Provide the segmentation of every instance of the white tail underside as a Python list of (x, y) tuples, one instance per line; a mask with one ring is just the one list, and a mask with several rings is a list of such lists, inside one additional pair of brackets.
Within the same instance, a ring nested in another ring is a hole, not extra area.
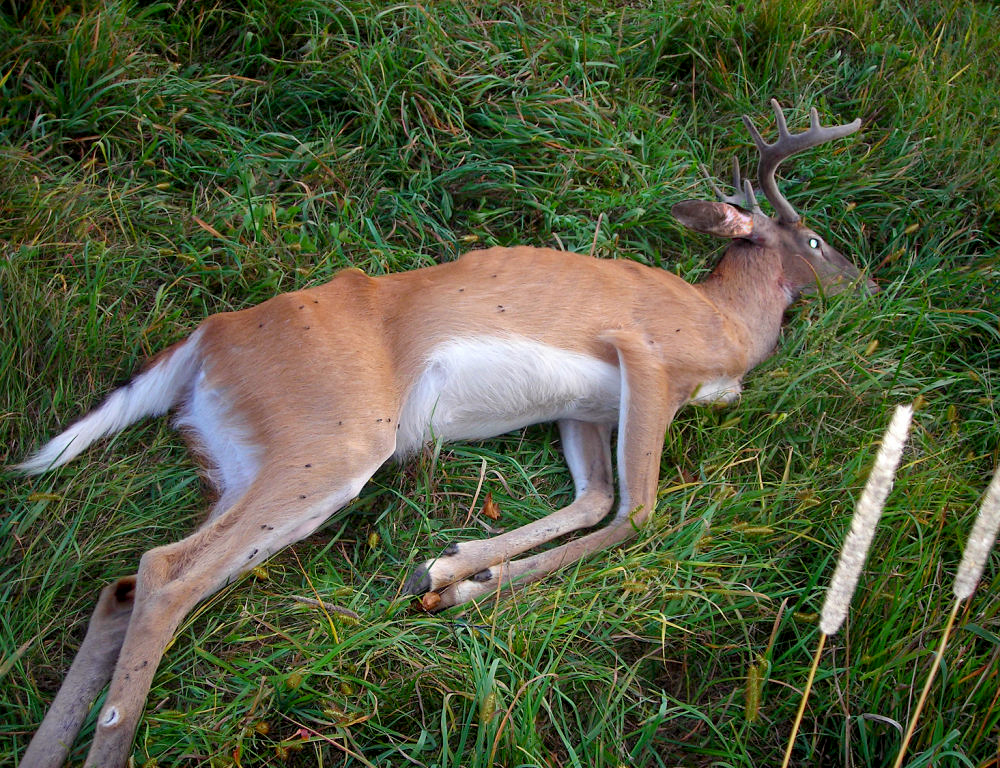
[(40, 450), (14, 468), (27, 474), (36, 474), (67, 463), (98, 439), (118, 432), (143, 417), (161, 415), (177, 403), (199, 365), (197, 332), (170, 354), (136, 377), (127, 385), (112, 392), (101, 405), (44, 445)]

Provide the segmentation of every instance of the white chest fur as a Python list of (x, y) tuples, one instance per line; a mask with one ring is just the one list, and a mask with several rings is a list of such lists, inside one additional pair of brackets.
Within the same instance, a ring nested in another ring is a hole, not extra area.
[(467, 440), (491, 437), (532, 424), (570, 418), (611, 423), (617, 421), (620, 396), (620, 376), (618, 367), (591, 357), (521, 338), (478, 337), (447, 342), (434, 349), (420, 375), (408, 394), (400, 416), (396, 455), (405, 455), (431, 439)]

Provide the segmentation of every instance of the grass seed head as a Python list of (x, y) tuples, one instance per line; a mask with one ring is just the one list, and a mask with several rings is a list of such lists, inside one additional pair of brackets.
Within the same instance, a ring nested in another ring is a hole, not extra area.
[(913, 412), (912, 406), (897, 406), (880, 448), (864, 489), (857, 503), (850, 530), (843, 545), (836, 569), (828, 589), (820, 620), (821, 631), (827, 635), (833, 635), (838, 631), (845, 618), (887, 496), (892, 486), (896, 469), (900, 460)]
[(993, 476), (987, 490), (972, 530), (969, 536), (956, 577), (953, 588), (956, 598), (960, 601), (971, 597), (980, 579), (990, 552), (1000, 531), (1000, 467), (998, 467)]

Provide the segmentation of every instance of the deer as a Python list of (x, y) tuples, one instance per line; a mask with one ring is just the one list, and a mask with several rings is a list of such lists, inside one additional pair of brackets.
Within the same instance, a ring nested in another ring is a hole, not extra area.
[[(201, 461), (217, 497), (202, 525), (184, 539), (145, 551), (135, 574), (117, 579), (101, 591), (84, 640), (20, 764), (32, 768), (63, 764), (96, 696), (109, 685), (85, 765), (107, 768), (126, 764), (155, 671), (179, 624), (195, 605), (283, 548), (308, 536), (355, 497), (382, 464), (404, 459), (431, 441), (477, 441), (543, 422), (556, 422), (575, 493), (572, 502), (516, 529), (481, 540), (455, 542), (413, 570), (402, 587), (407, 595), (437, 595), (439, 610), (517, 588), (635, 536), (654, 512), (665, 432), (682, 405), (733, 401), (740, 395), (744, 375), (775, 352), (785, 311), (802, 292), (843, 290), (850, 285), (878, 289), (843, 255), (806, 225), (777, 187), (775, 169), (789, 156), (856, 132), (862, 121), (824, 127), (813, 107), (808, 130), (792, 135), (778, 101), (771, 100), (779, 137), (768, 144), (746, 114), (742, 118), (759, 153), (757, 182), (776, 214), (763, 214), (751, 183), (733, 163), (734, 194), (727, 196), (711, 181), (717, 200), (684, 200), (671, 209), (684, 227), (731, 241), (711, 274), (698, 284), (628, 259), (607, 259), (536, 247), (493, 247), (425, 268), (373, 277), (353, 268), (340, 271), (326, 284), (284, 294), (251, 308), (209, 316), (190, 336), (161, 352), (132, 380), (13, 469), (37, 475), (70, 461), (95, 441), (148, 416), (176, 410), (176, 423)], [(574, 532), (576, 536), (533, 554), (525, 554)]]

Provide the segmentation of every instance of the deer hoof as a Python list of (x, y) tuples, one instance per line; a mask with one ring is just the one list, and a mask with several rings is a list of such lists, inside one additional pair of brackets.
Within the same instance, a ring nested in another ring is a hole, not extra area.
[(431, 588), (431, 579), (429, 570), (426, 565), (420, 565), (412, 572), (405, 582), (403, 588), (403, 594), (408, 595), (420, 595), (428, 592)]

